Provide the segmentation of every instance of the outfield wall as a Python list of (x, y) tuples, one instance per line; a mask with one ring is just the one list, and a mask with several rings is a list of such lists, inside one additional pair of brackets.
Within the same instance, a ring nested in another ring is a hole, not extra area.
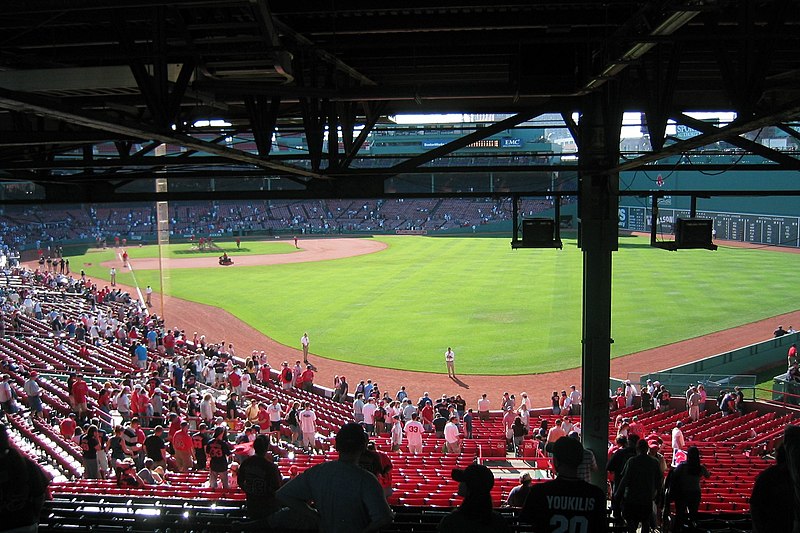
[(689, 374), (721, 374), (730, 375), (754, 373), (761, 369), (773, 367), (786, 362), (788, 349), (791, 344), (798, 342), (800, 333), (794, 333), (756, 343), (731, 351), (712, 356), (689, 363), (659, 371), (660, 373)]
[[(668, 379), (670, 391), (674, 396), (686, 390), (690, 383), (695, 384), (699, 381), (718, 381), (722, 378), (752, 374), (757, 374), (760, 370), (786, 364), (788, 350), (791, 344), (796, 343), (800, 337), (800, 333), (794, 333), (756, 343), (730, 351), (711, 356), (678, 366), (672, 367), (648, 374), (642, 374), (639, 379), (640, 384), (645, 384), (647, 379), (658, 380), (664, 382)], [(623, 383), (623, 379), (612, 378), (610, 387), (614, 390)], [(660, 379), (663, 375), (667, 379)]]
[[(690, 196), (680, 196), (681, 191), (696, 190), (729, 192), (755, 190), (775, 192), (774, 196), (721, 196), (697, 199), (697, 216), (712, 219), (717, 238), (721, 239), (780, 246), (800, 247), (800, 196), (785, 196), (786, 191), (797, 191), (800, 180), (800, 173), (793, 171), (731, 171), (715, 174), (706, 174), (695, 171), (653, 172), (628, 172), (620, 174), (620, 190), (645, 190), (664, 195), (658, 200), (657, 233), (672, 235), (676, 217), (689, 217), (691, 202)], [(621, 229), (640, 232), (651, 232), (652, 197), (622, 196), (619, 205), (619, 225)]]
[[(722, 196), (707, 198), (698, 198), (697, 206), (700, 210), (747, 213), (762, 213), (775, 216), (800, 216), (800, 196), (783, 196), (786, 191), (796, 191), (800, 182), (800, 171), (741, 171), (731, 170), (720, 173), (702, 173), (698, 171), (681, 171), (672, 172), (634, 171), (620, 173), (620, 191), (633, 190), (647, 190), (669, 195), (660, 202), (661, 207), (676, 209), (690, 209), (690, 197), (679, 195), (681, 191), (694, 190), (719, 191), (728, 193), (738, 191), (775, 191), (775, 196), (756, 197)], [(620, 198), (620, 206), (649, 206), (651, 200), (647, 198), (629, 197)], [(660, 176), (662, 185), (658, 186)]]

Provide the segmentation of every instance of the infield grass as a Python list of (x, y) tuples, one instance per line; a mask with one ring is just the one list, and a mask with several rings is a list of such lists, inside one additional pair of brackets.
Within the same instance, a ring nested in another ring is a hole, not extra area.
[[(375, 238), (389, 245), (385, 251), (353, 258), (272, 266), (199, 269), (174, 269), (167, 273), (166, 292), (177, 297), (222, 307), (281, 343), (298, 348), (302, 332), (309, 331), (312, 353), (355, 363), (410, 370), (445, 372), (443, 352), (451, 345), (456, 354), (456, 369), (460, 374), (528, 374), (578, 367), (581, 359), (582, 254), (573, 241), (566, 241), (564, 250), (511, 250), (508, 238), (387, 237)], [(706, 334), (797, 309), (796, 298), (790, 287), (800, 255), (764, 250), (721, 247), (718, 251), (692, 250), (672, 252), (651, 248), (646, 238), (620, 238), (620, 250), (614, 253), (612, 352), (614, 357)], [(107, 268), (97, 266), (100, 260), (89, 255), (71, 260), (74, 271), (91, 258), (86, 274), (107, 279)], [(139, 286), (159, 287), (157, 271), (135, 271)], [(128, 271), (118, 273), (119, 282), (133, 284)]]

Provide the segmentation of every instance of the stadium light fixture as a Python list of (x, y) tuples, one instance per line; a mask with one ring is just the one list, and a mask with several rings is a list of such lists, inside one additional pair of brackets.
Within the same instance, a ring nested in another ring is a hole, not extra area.
[[(631, 63), (640, 58), (656, 46), (657, 42), (650, 40), (643, 40), (635, 43), (617, 59), (606, 66), (600, 74), (588, 81), (584, 88), (586, 90), (592, 90), (596, 89), (621, 72)], [(699, 14), (699, 10), (681, 10), (673, 13), (648, 34), (644, 39), (651, 37), (662, 37), (671, 35), (690, 21)]]
[(641, 57), (655, 46), (656, 42), (640, 42), (631, 47), (621, 58), (621, 62), (628, 62), (636, 60)]
[(651, 36), (667, 36), (672, 34), (693, 19), (700, 12), (695, 10), (689, 10), (685, 11), (677, 11), (671, 15), (651, 32)]

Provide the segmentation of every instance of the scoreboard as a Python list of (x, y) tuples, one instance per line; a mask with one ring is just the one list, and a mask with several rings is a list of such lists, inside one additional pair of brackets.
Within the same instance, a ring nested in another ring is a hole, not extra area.
[[(696, 217), (712, 219), (716, 239), (731, 240), (770, 245), (800, 247), (800, 217), (748, 214), (698, 211)], [(619, 208), (619, 228), (631, 231), (650, 233), (651, 229), (652, 208), (625, 206)], [(656, 224), (658, 233), (669, 234), (674, 233), (675, 218), (687, 218), (691, 215), (688, 210), (663, 209), (659, 208)]]

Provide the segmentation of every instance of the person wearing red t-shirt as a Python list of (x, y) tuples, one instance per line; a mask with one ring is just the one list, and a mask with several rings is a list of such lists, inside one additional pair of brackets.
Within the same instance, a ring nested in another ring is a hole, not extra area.
[(797, 346), (794, 342), (790, 347), (788, 351), (787, 356), (788, 367), (791, 368), (794, 363), (797, 362)]
[(60, 431), (63, 437), (67, 440), (72, 439), (75, 434), (75, 430), (77, 426), (74, 413), (70, 413), (67, 417), (62, 420), (59, 425)]
[(233, 392), (237, 392), (237, 394), (240, 392), (239, 389), (241, 385), (241, 376), (239, 373), (238, 368), (234, 368), (234, 370), (230, 373), (228, 377), (228, 381)]
[(308, 364), (306, 369), (301, 375), (299, 380), (302, 384), (302, 389), (306, 391), (311, 392), (313, 388), (314, 374), (312, 369), (312, 365)]
[[(258, 409), (258, 413), (256, 423), (259, 427), (264, 428), (270, 427), (271, 425), (270, 413), (268, 412), (267, 407), (264, 403), (260, 403)], [(277, 428), (280, 429), (280, 421)]]
[(621, 390), (617, 392), (617, 396), (614, 399), (616, 409), (623, 409), (626, 405), (626, 399), (622, 391)]
[(74, 397), (76, 414), (78, 420), (82, 420), (87, 416), (88, 412), (87, 404), (88, 384), (83, 380), (82, 375), (78, 374), (75, 381), (72, 386), (72, 396)]
[(169, 417), (170, 423), (168, 429), (168, 439), (171, 441), (173, 437), (181, 428), (183, 422), (180, 416), (172, 412)]
[(90, 354), (89, 350), (86, 344), (85, 343), (81, 343), (78, 353), (79, 357), (84, 358), (88, 357)]
[(136, 385), (131, 393), (129, 398), (130, 408), (130, 417), (139, 417), (139, 411), (138, 413), (139, 403), (139, 396), (143, 393), (141, 385)]
[(376, 476), (384, 492), (385, 497), (389, 498), (393, 492), (392, 483), (393, 485), (393, 478), (392, 473), (393, 465), (391, 460), (388, 455), (376, 449), (374, 442), (369, 442), (366, 448), (376, 454), (379, 461), (380, 468), (378, 472), (373, 472)]
[(426, 431), (431, 431), (432, 429), (433, 418), (434, 414), (433, 409), (430, 403), (426, 403), (423, 407), (420, 412), (421, 421)]
[(267, 384), (270, 380), (270, 375), (271, 367), (266, 363), (262, 363), (259, 367), (259, 372), (260, 376), (259, 377), (261, 384)]
[(163, 338), (163, 345), (167, 356), (171, 358), (174, 356), (175, 350), (175, 346), (176, 342), (172, 331), (168, 331), (168, 332)]
[(288, 362), (284, 361), (282, 364), (282, 369), (280, 375), (280, 382), (283, 389), (286, 390), (291, 389), (292, 386), (293, 376), (292, 370), (288, 367)]
[(636, 434), (640, 439), (644, 437), (645, 429), (643, 425), (639, 420), (638, 416), (634, 416), (629, 426), (628, 430), (628, 434)]
[[(181, 421), (179, 427), (179, 431), (175, 432), (170, 438), (173, 448), (175, 452), (174, 457), (176, 462), (177, 468), (179, 472), (185, 472), (194, 466), (194, 446), (193, 439), (189, 432), (189, 424), (185, 421)], [(172, 424), (169, 429), (172, 430)]]
[(149, 427), (153, 427), (152, 420), (148, 420), (148, 407), (150, 404), (150, 398), (146, 393), (143, 388), (140, 387), (139, 393), (137, 398), (136, 407), (136, 411), (141, 420), (147, 420)]

